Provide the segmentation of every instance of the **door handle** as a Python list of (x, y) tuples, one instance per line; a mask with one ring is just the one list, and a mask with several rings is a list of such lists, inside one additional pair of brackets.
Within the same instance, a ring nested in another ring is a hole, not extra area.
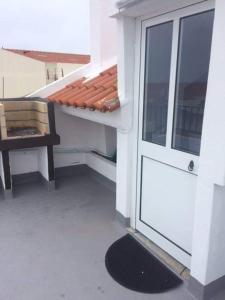
[(194, 169), (194, 162), (195, 161), (191, 160), (188, 166), (188, 169), (191, 173)]

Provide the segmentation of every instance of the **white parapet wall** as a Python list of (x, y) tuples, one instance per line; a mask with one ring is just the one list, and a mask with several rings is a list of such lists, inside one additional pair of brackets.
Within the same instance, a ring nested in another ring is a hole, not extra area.
[(87, 166), (88, 166), (97, 172), (101, 174), (110, 180), (114, 182), (116, 182), (116, 163), (110, 161), (100, 156), (93, 153), (87, 153), (86, 156), (86, 162)]

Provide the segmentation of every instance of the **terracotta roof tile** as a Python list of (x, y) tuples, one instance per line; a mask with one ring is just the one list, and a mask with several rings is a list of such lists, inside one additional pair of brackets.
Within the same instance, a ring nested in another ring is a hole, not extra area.
[(98, 110), (102, 112), (111, 112), (119, 108), (120, 104), (118, 96), (117, 85), (117, 66), (112, 66), (112, 67), (102, 72), (97, 76), (93, 78), (82, 78), (68, 85), (64, 88), (48, 97), (49, 100), (60, 104), (70, 106), (82, 108), (88, 108), (91, 110)]
[(88, 55), (79, 54), (61, 53), (49, 52), (30, 50), (10, 49), (3, 48), (5, 50), (21, 55), (40, 61), (47, 63), (61, 63), (80, 64), (88, 64), (90, 61), (90, 56)]
[(88, 89), (85, 87), (80, 87), (82, 88), (69, 89), (69, 90), (66, 94), (66, 90), (64, 96), (63, 95), (63, 100), (67, 101), (68, 100), (73, 99), (75, 101), (78, 97), (78, 99), (84, 95), (88, 92)]
[(93, 106), (97, 109), (102, 111), (105, 110), (105, 105), (107, 102), (107, 101), (116, 99), (118, 98), (118, 94), (117, 91), (114, 91), (102, 99), (94, 103)]
[(93, 97), (91, 97), (87, 100), (84, 102), (86, 107), (92, 108), (94, 107), (94, 103), (101, 100), (102, 99), (113, 92), (115, 90), (114, 87), (109, 87), (111, 88), (103, 89), (102, 87), (102, 92), (99, 93)]

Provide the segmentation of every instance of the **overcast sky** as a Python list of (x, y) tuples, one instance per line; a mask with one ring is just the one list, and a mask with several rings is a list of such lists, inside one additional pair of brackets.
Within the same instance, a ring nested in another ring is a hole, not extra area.
[(89, 53), (89, 0), (5, 0), (0, 0), (0, 9), (1, 13), (0, 20), (0, 47), (24, 49), (30, 49), (50, 51), (76, 53)]

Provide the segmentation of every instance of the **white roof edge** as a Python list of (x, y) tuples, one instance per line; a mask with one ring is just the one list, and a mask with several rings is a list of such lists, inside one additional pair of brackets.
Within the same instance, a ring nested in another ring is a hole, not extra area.
[(130, 7), (140, 3), (144, 1), (145, 0), (118, 0), (120, 1), (116, 1), (116, 5), (118, 9), (122, 9)]

